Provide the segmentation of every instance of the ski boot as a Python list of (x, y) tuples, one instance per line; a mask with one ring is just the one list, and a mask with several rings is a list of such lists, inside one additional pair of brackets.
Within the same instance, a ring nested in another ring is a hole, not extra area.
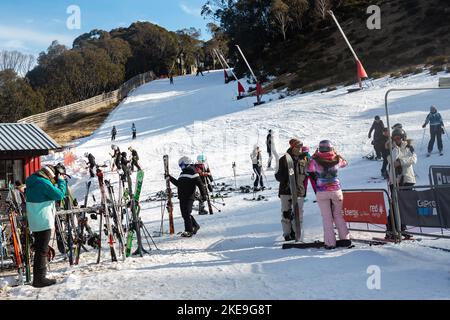
[(183, 231), (185, 232), (181, 233), (181, 237), (192, 237), (193, 233), (188, 231)]

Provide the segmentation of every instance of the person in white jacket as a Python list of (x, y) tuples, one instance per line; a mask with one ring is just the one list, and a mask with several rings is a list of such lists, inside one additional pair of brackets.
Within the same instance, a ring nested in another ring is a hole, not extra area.
[(263, 179), (262, 172), (262, 160), (261, 151), (259, 147), (260, 146), (255, 146), (253, 151), (250, 155), (252, 161), (253, 169), (254, 172), (256, 176), (256, 178), (254, 182), (254, 190), (259, 192), (258, 183), (261, 187), (261, 189), (264, 189)]
[[(392, 133), (392, 155), (396, 176), (396, 182), (399, 187), (413, 187), (416, 183), (415, 173), (413, 167), (417, 162), (417, 156), (411, 143), (411, 140), (407, 140), (405, 131), (400, 128), (395, 128)], [(386, 238), (388, 239), (392, 237), (392, 229), (390, 217), (388, 217), (388, 221)], [(390, 183), (391, 193), (393, 187), (394, 179), (392, 176), (390, 169)], [(402, 233), (406, 230), (406, 226), (402, 224), (401, 229)], [(408, 234), (403, 234), (405, 238), (409, 238)], [(391, 159), (388, 157), (389, 164), (391, 165)]]

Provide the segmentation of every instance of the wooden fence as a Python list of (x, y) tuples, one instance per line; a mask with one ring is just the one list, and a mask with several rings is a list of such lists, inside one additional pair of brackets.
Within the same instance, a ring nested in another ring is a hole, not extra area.
[(119, 89), (93, 97), (89, 99), (61, 107), (42, 113), (27, 117), (17, 121), (20, 123), (34, 123), (41, 127), (45, 127), (63, 122), (72, 116), (78, 114), (86, 114), (94, 112), (99, 109), (103, 108), (120, 101), (128, 95), (130, 91), (148, 82), (152, 81), (156, 78), (153, 72), (151, 71), (136, 76), (128, 80), (128, 81), (121, 85)]

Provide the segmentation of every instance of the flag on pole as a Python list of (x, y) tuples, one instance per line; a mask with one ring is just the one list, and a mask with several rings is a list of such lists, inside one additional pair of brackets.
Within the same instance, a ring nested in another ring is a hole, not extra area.
[(261, 96), (263, 94), (263, 90), (261, 85), (259, 81), (258, 81), (256, 85), (256, 92), (258, 96)]
[(359, 60), (355, 61), (357, 62), (357, 67), (358, 77), (361, 79), (367, 79), (368, 77), (368, 76), (362, 64)]
[(238, 90), (239, 96), (241, 93), (245, 93), (245, 90), (241, 83), (238, 81)]

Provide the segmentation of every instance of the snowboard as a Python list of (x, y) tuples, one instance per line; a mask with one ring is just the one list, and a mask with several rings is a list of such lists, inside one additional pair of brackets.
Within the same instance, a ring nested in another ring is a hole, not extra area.
[(294, 212), (295, 227), (295, 231), (296, 242), (300, 241), (303, 236), (302, 228), (302, 224), (299, 207), (295, 175), (294, 163), (292, 158), (287, 152), (285, 156), (287, 163), (289, 178), (289, 183), (291, 192), (292, 200), (292, 205)]
[(137, 173), (136, 180), (136, 184), (134, 198), (136, 202), (139, 202), (141, 192), (142, 188), (143, 181), (144, 175), (144, 171), (142, 170), (138, 170)]
[[(175, 232), (174, 228), (173, 213), (173, 212), (172, 191), (170, 185), (170, 181), (166, 181), (166, 185), (167, 203), (167, 208), (169, 215), (169, 225), (170, 235), (173, 235)], [(164, 169), (165, 175), (168, 176), (169, 174), (169, 159), (168, 155), (164, 155), (163, 157)]]
[[(303, 242), (285, 243), (282, 245), (282, 249), (288, 249), (295, 248), (299, 249), (318, 248), (325, 248), (325, 243), (321, 241), (315, 241), (317, 242), (301, 243)], [(352, 240), (337, 240), (336, 243), (336, 248), (340, 247), (345, 248), (353, 248), (354, 246), (351, 241)]]

